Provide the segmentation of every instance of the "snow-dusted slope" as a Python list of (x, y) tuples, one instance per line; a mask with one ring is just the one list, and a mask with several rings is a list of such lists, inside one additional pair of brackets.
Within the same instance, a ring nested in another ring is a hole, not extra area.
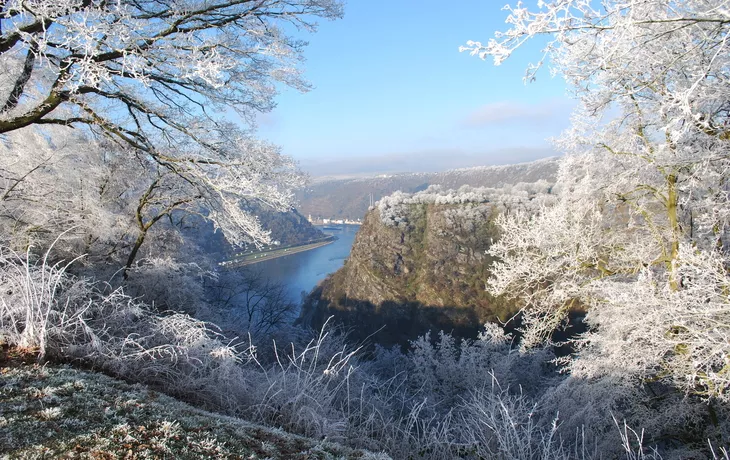
[(0, 405), (4, 408), (0, 433), (0, 455), (5, 458), (157, 458), (196, 459), (202, 458), (249, 459), (335, 459), (348, 458), (386, 460), (388, 456), (348, 448), (331, 442), (297, 436), (279, 429), (253, 424), (240, 419), (204, 411), (138, 384), (132, 385), (102, 374), (61, 366), (48, 364), (44, 366), (30, 365), (4, 367), (0, 376)]

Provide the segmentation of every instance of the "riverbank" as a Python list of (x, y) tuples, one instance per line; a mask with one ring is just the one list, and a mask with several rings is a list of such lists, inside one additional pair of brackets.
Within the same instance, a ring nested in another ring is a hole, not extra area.
[(219, 263), (221, 267), (238, 267), (250, 265), (265, 261), (282, 257), (318, 248), (332, 243), (336, 240), (336, 236), (329, 236), (324, 239), (301, 245), (292, 246), (238, 255), (233, 259)]
[(360, 219), (356, 220), (344, 219), (336, 219), (318, 218), (313, 218), (309, 216), (308, 220), (311, 224), (315, 226), (336, 225), (362, 225), (362, 221)]

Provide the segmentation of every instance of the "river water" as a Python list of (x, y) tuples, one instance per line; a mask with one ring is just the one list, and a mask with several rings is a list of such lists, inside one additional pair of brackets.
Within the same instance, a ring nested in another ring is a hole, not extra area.
[(329, 230), (319, 227), (325, 234), (337, 236), (337, 240), (330, 244), (311, 250), (261, 262), (247, 267), (252, 270), (260, 271), (264, 277), (282, 284), (286, 287), (286, 291), (290, 301), (299, 304), (302, 298), (302, 292), (308, 293), (322, 280), (329, 274), (339, 269), (349, 255), (356, 233), (361, 226), (355, 225), (343, 225), (341, 230)]

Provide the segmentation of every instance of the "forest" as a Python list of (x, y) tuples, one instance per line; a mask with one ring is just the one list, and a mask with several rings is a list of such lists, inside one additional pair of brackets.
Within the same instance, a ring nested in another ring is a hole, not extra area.
[[(505, 7), (506, 28), (485, 41), (465, 41), (460, 51), (499, 65), (531, 40), (543, 43), (538, 63), (526, 69), (526, 84), (548, 72), (565, 79), (576, 105), (570, 127), (555, 143), (560, 155), (556, 179), (501, 187), (433, 188), (383, 197), (368, 215), (395, 232), (413, 226), (427, 207), (442, 206), (454, 227), (469, 219), (488, 220), (495, 232), (480, 254), (490, 265), (479, 285), (483, 292), (512, 303), (521, 328), (515, 332), (488, 321), (471, 340), (436, 329), (410, 341), (404, 349), (351, 338), (346, 329), (325, 318), (319, 330), (294, 325), (297, 308), (284, 300), (280, 289), (245, 271), (221, 272), (213, 247), (265, 246), (277, 239), (268, 214), (289, 211), (307, 178), (279, 148), (257, 137), (256, 116), (272, 109), (279, 89), (311, 90), (300, 69), (306, 46), (297, 34), (315, 32), (318, 20), (337, 20), (346, 8), (337, 0), (3, 0), (0, 4), (0, 337), (1, 348), (0, 453), (13, 458), (43, 458), (81, 454), (119, 456), (127, 444), (153, 458), (187, 451), (237, 459), (253, 444), (223, 454), (224, 441), (202, 435), (184, 419), (129, 421), (144, 387), (216, 414), (218, 423), (235, 418), (259, 425), (235, 433), (271, 428), (318, 441), (316, 452), (334, 448), (334, 458), (660, 459), (730, 458), (730, 13), (725, 0), (544, 0)], [(107, 397), (103, 426), (90, 424), (83, 413), (97, 406), (79, 396), (63, 407), (60, 398), (100, 386), (108, 377), (63, 380), (72, 369), (101, 373), (145, 386)], [(574, 311), (582, 312), (585, 332), (562, 335)], [(146, 438), (144, 422), (160, 436)]]

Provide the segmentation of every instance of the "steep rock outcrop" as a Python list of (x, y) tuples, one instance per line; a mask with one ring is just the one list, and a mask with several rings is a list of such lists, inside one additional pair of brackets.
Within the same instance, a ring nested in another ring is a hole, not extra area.
[(495, 207), (492, 203), (467, 203), (463, 204), (411, 204), (400, 210), (400, 220), (397, 225), (387, 225), (377, 207), (369, 212), (356, 238), (350, 255), (343, 268), (329, 277), (313, 292), (303, 311), (303, 320), (314, 327), (319, 327), (330, 316), (352, 328), (351, 334), (358, 340), (374, 335), (374, 341), (385, 344), (404, 344), (431, 329), (453, 331), (456, 335), (473, 336), (485, 321), (510, 318), (513, 311), (504, 300), (494, 298), (484, 291), (491, 261), (485, 252), (493, 238), (497, 236), (494, 223)]
[(456, 190), (433, 186), (413, 194), (397, 192), (380, 200), (368, 213), (353, 245), (351, 253), (343, 268), (326, 279), (311, 295), (303, 307), (301, 321), (317, 329), (331, 316), (348, 327), (352, 338), (359, 340), (367, 338), (384, 345), (405, 344), (430, 330), (443, 330), (462, 337), (474, 337), (485, 321), (509, 321), (519, 309), (513, 301), (491, 296), (486, 290), (492, 261), (486, 251), (498, 235), (495, 220), (498, 213), (519, 211), (531, 213), (553, 201), (552, 185), (544, 179), (529, 183), (522, 182), (497, 188), (462, 186)]

